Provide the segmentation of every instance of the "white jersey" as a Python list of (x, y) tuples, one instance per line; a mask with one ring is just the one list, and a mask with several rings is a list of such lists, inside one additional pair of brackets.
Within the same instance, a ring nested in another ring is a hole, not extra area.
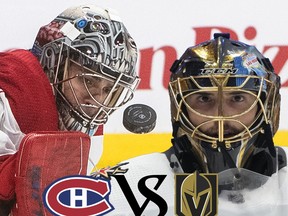
[[(266, 216), (283, 216), (288, 214), (288, 182), (287, 165), (277, 173), (272, 175), (264, 185), (257, 189), (247, 191), (242, 194), (245, 200), (243, 203), (234, 203), (229, 200), (225, 191), (218, 196), (218, 215), (222, 216), (249, 215), (253, 216), (257, 215)], [(146, 176), (157, 175), (167, 175), (157, 190), (153, 189), (157, 182), (157, 178), (150, 178), (146, 181), (147, 187), (164, 199), (166, 201), (168, 209), (165, 215), (175, 215), (175, 173), (170, 166), (170, 163), (165, 154), (159, 153), (155, 153), (151, 154), (145, 155), (126, 160), (130, 163), (125, 165), (121, 168), (128, 168), (128, 172), (124, 175), (134, 195), (139, 206), (140, 209), (147, 198), (139, 189), (139, 180)], [(126, 216), (135, 215), (116, 179), (112, 176), (111, 185), (111, 193), (108, 199), (115, 209), (106, 215)], [(141, 214), (149, 216), (160, 215), (159, 206), (151, 199)], [(287, 147), (285, 150), (287, 156)]]
[(99, 161), (101, 157), (103, 150), (103, 135), (99, 135), (95, 136), (91, 136), (90, 139), (91, 140), (89, 154), (89, 158), (87, 166), (87, 175), (91, 175), (90, 174), (93, 170), (95, 166)]
[(24, 136), (25, 135), (21, 132), (17, 122), (16, 121), (12, 112), (8, 101), (3, 91), (0, 88), (0, 156), (14, 154), (18, 149), (21, 141)]

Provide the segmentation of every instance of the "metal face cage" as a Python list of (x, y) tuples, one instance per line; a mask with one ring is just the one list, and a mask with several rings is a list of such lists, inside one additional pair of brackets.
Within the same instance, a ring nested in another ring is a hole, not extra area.
[[(133, 94), (139, 83), (139, 78), (136, 76), (132, 76), (127, 73), (120, 72), (102, 63), (100, 63), (76, 49), (63, 43), (62, 43), (57, 63), (51, 75), (52, 83), (57, 99), (57, 103), (61, 112), (62, 120), (66, 128), (70, 130), (95, 130), (98, 126), (106, 123), (110, 114), (133, 98)], [(66, 107), (63, 110), (62, 106)]]
[[(275, 84), (263, 76), (228, 74), (216, 74), (192, 76), (177, 79), (169, 83), (169, 89), (173, 100), (172, 103), (176, 109), (174, 120), (179, 121), (185, 130), (193, 138), (201, 140), (210, 143), (213, 147), (217, 148), (217, 142), (224, 142), (228, 146), (235, 142), (250, 138), (261, 130), (260, 124), (264, 121), (267, 123), (271, 120), (275, 99), (276, 91)], [(226, 109), (229, 109), (229, 101), (234, 100), (235, 95), (247, 98), (245, 102), (241, 103), (241, 107), (230, 107), (232, 111), (227, 112)], [(249, 124), (243, 122), (250, 112), (255, 109), (257, 110)], [(205, 126), (214, 125), (216, 133), (212, 134), (204, 130)], [(203, 101), (197, 105), (193, 99), (198, 97), (208, 97), (207, 102)], [(228, 125), (234, 125), (239, 129), (232, 132)], [(193, 118), (201, 119), (200, 123), (196, 124)], [(216, 111), (212, 112), (213, 107)]]

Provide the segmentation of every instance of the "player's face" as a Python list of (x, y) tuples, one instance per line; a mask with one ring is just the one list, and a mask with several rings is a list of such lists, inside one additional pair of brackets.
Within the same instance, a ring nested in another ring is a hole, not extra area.
[(198, 128), (206, 134), (213, 137), (217, 137), (218, 133), (219, 121), (211, 121), (211, 119), (204, 116), (226, 117), (224, 123), (224, 137), (230, 137), (239, 133), (245, 129), (244, 125), (248, 127), (254, 122), (257, 111), (257, 105), (254, 104), (256, 96), (248, 93), (242, 92), (233, 91), (231, 92), (224, 92), (220, 95), (218, 95), (218, 92), (201, 92), (190, 95), (187, 99), (187, 103), (189, 104), (192, 109), (201, 114), (199, 115), (192, 111), (188, 109), (188, 113), (189, 119), (192, 123), (196, 127), (203, 123), (205, 123)]
[[(85, 70), (83, 71), (82, 67), (72, 62), (71, 62), (68, 73), (70, 78), (75, 77), (66, 82), (64, 82), (63, 91), (67, 99), (72, 105), (74, 107), (78, 110), (82, 109), (91, 117), (96, 114), (100, 107), (103, 103), (107, 104), (109, 99), (108, 96), (113, 88), (113, 92), (118, 90), (113, 87), (113, 83), (98, 76), (90, 76), (91, 72)], [(95, 105), (93, 107), (89, 105)]]

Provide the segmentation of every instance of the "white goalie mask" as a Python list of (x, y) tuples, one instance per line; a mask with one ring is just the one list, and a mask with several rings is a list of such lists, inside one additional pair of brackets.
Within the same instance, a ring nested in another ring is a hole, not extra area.
[(116, 13), (93, 5), (84, 5), (82, 6), (69, 8), (59, 15), (50, 23), (42, 27), (39, 31), (33, 46), (32, 51), (38, 58), (43, 68), (47, 74), (55, 93), (57, 105), (60, 117), (60, 125), (61, 129), (81, 131), (93, 135), (99, 126), (106, 123), (110, 114), (123, 105), (132, 99), (135, 90), (139, 82), (139, 78), (136, 74), (135, 69), (137, 58), (137, 48), (135, 43)]

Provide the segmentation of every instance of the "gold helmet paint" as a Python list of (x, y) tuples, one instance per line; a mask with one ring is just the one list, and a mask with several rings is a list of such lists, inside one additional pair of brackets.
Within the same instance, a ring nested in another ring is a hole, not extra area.
[[(171, 75), (169, 85), (169, 92), (171, 103), (171, 116), (173, 127), (174, 145), (178, 142), (176, 149), (183, 149), (178, 152), (192, 152), (194, 159), (203, 172), (218, 172), (233, 167), (249, 167), (253, 156), (263, 151), (270, 156), (275, 157), (275, 149), (272, 138), (278, 129), (279, 122), (280, 96), (279, 92), (280, 84), (280, 78), (274, 71), (273, 67), (268, 58), (266, 58), (254, 47), (241, 42), (230, 39), (228, 34), (215, 34), (213, 39), (187, 49), (179, 60), (175, 61), (171, 68)], [(185, 142), (179, 141), (185, 137)], [(183, 166), (190, 167), (187, 164)]]

